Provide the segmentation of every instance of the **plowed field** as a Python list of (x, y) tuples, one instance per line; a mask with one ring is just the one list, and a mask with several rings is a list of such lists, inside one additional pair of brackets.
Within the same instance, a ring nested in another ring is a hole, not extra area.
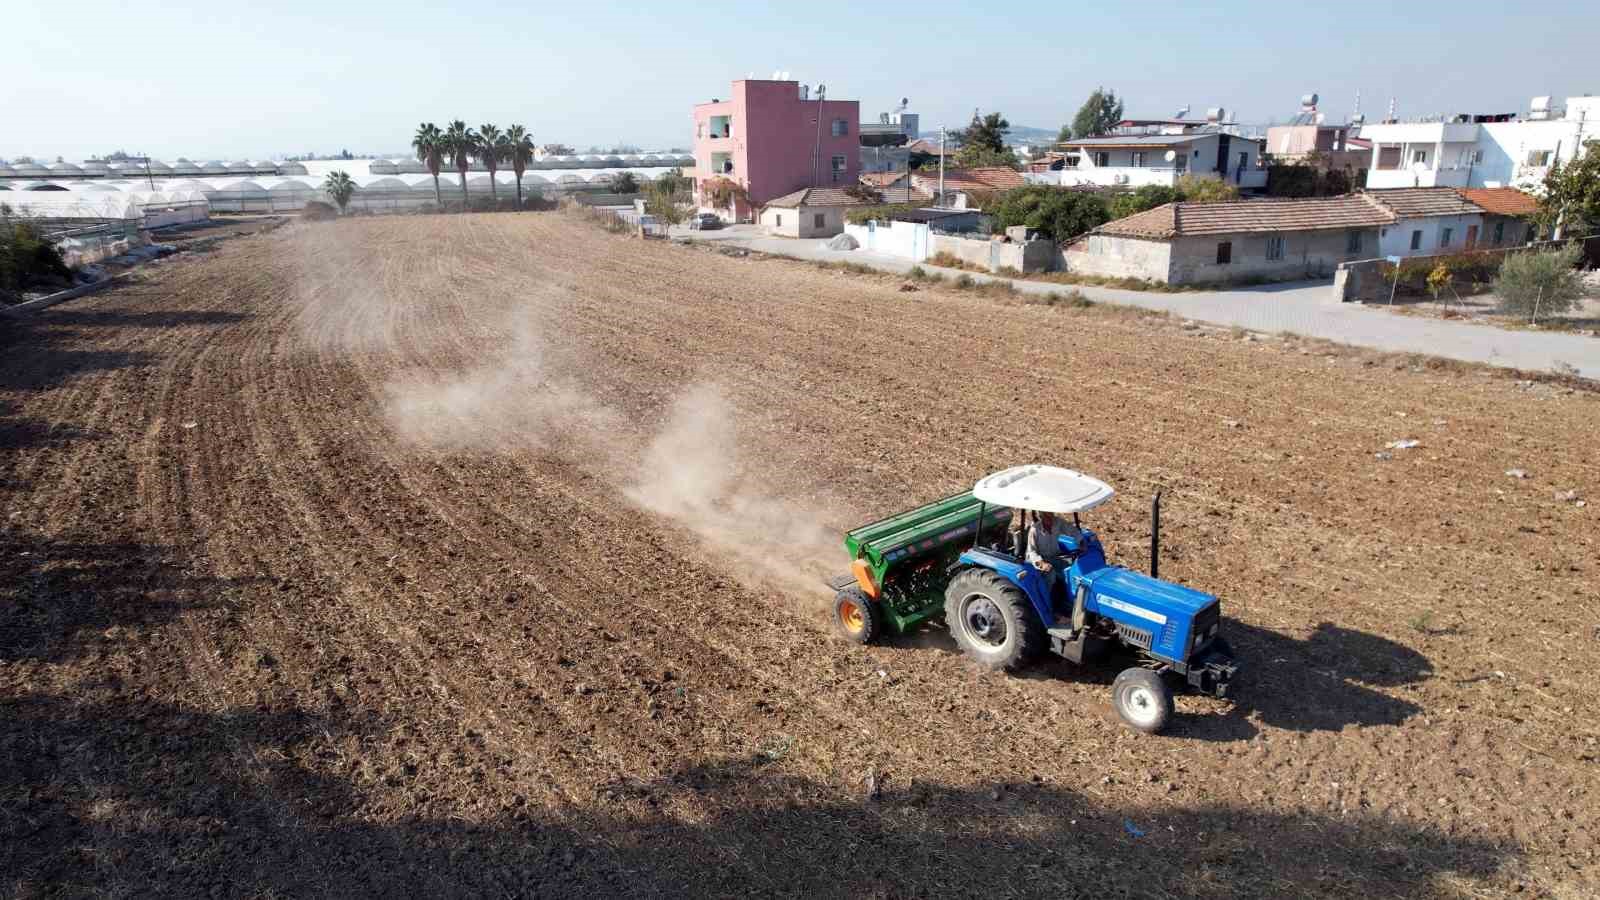
[[(1594, 896), (1600, 889), (1600, 724), (1591, 689), (1600, 653), (1600, 403), (1593, 394), (1491, 375), (1395, 365), (1096, 310), (1053, 309), (768, 260), (614, 237), (557, 214), (356, 219), (239, 238), (149, 269), (141, 281), (0, 329), (0, 893), (217, 896), (363, 895), (1276, 896)], [(1044, 662), (1020, 678), (974, 671), (942, 630), (868, 649), (832, 637), (821, 578), (843, 569), (842, 530), (966, 487), (984, 472), (1036, 459), (1101, 475), (1123, 495), (1091, 516), (1113, 559), (1144, 567), (1149, 495), (1166, 488), (1163, 574), (1224, 597), (1225, 627), (1245, 667), (1237, 705), (1184, 696), (1169, 735), (1144, 737), (1119, 724), (1107, 701), (1114, 670)]]

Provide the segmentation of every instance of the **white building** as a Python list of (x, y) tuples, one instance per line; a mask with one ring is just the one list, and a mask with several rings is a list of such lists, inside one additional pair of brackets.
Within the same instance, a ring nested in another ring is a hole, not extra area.
[(1111, 135), (1072, 140), (1061, 145), (1068, 153), (1077, 155), (1077, 164), (1059, 170), (1062, 186), (1140, 187), (1147, 185), (1173, 186), (1185, 174), (1219, 179), (1247, 190), (1265, 188), (1266, 172), (1259, 167), (1260, 143), (1256, 140), (1214, 130), (1175, 134)]
[(1573, 159), (1583, 142), (1600, 138), (1600, 97), (1570, 97), (1564, 110), (1550, 108), (1549, 98), (1535, 98), (1528, 116), (1502, 121), (1470, 121), (1504, 117), (1455, 117), (1465, 121), (1386, 123), (1363, 126), (1360, 137), (1373, 143), (1367, 188), (1429, 187), (1490, 188), (1510, 186), (1528, 189), (1538, 186), (1555, 162)]

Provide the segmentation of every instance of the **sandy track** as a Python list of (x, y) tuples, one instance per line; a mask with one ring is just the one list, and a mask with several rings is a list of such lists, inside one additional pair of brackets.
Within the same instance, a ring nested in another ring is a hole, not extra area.
[[(1558, 490), (1597, 490), (1595, 397), (1493, 377), (1417, 371), (1122, 317), (1026, 307), (816, 269), (604, 236), (564, 218), (536, 215), (374, 219), (281, 230), (163, 266), (142, 283), (61, 308), (0, 339), (0, 506), (5, 546), (1, 592), (0, 866), (7, 892), (223, 893), (741, 893), (1058, 895), (1081, 888), (1160, 895), (1493, 895), (1520, 883), (1563, 897), (1596, 891), (1596, 718), (1582, 698), (1600, 641), (1594, 508), (1555, 499)], [(1097, 518), (1115, 558), (1143, 565), (1144, 500), (1159, 484), (1169, 491), (1164, 574), (1221, 594), (1248, 675), (1238, 707), (1185, 697), (1171, 737), (1135, 737), (1106, 708), (1107, 672), (1047, 664), (1022, 679), (972, 672), (939, 631), (892, 647), (856, 649), (829, 637), (815, 576), (841, 564), (836, 533), (1023, 459), (1061, 460), (1103, 474), (1126, 494)], [(878, 802), (861, 801), (868, 772), (885, 786)], [(1373, 457), (1400, 437), (1423, 446)]]

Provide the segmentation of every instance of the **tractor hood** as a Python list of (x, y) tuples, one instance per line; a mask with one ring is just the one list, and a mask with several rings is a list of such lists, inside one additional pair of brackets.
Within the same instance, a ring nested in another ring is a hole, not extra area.
[[(1177, 618), (1187, 622), (1203, 609), (1217, 602), (1214, 596), (1191, 588), (1156, 579), (1123, 567), (1113, 566), (1095, 571), (1084, 576), (1098, 605), (1110, 607), (1150, 621), (1156, 625), (1164, 625), (1167, 618)], [(1142, 616), (1131, 610), (1141, 610), (1154, 614)], [(1157, 615), (1164, 621), (1156, 621)]]

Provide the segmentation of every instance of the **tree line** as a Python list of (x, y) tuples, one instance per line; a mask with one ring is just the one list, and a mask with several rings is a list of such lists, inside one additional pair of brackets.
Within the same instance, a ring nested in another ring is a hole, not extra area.
[(483, 124), (474, 129), (461, 120), (453, 120), (442, 130), (430, 122), (421, 123), (413, 137), (412, 146), (417, 158), (433, 177), (437, 202), (443, 206), (439, 176), (446, 162), (459, 173), (464, 209), (468, 200), (466, 178), (473, 161), (480, 164), (489, 172), (491, 196), (497, 203), (497, 184), (494, 177), (502, 164), (509, 164), (516, 177), (517, 207), (522, 207), (522, 184), (527, 165), (535, 158), (536, 149), (531, 136), (523, 125), (513, 124), (503, 130), (492, 124)]

